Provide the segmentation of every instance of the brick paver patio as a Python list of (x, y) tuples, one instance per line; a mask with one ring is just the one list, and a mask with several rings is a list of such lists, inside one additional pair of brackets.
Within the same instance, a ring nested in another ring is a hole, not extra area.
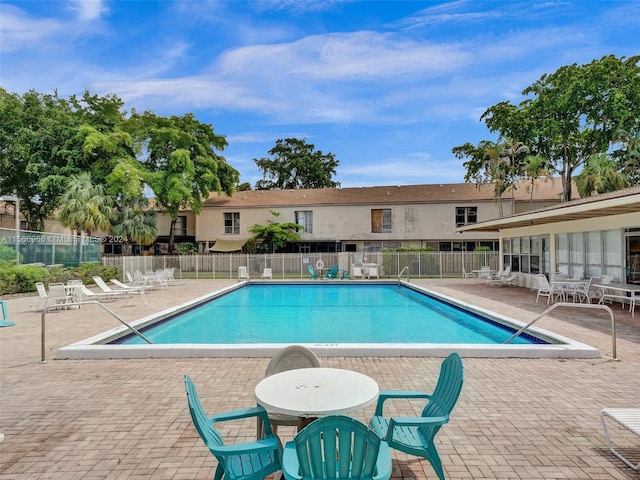
[[(89, 479), (152, 480), (211, 479), (217, 462), (202, 443), (192, 425), (184, 393), (183, 376), (187, 372), (195, 382), (206, 410), (212, 413), (255, 404), (252, 389), (263, 376), (268, 358), (143, 359), (139, 360), (54, 360), (56, 349), (117, 326), (117, 322), (94, 306), (46, 315), (46, 362), (41, 364), (41, 315), (36, 310), (36, 297), (5, 298), (14, 327), (0, 328), (0, 431), (6, 437), (0, 444), (0, 480)], [(603, 358), (592, 360), (524, 359), (465, 359), (465, 384), (451, 421), (436, 437), (448, 480), (473, 479), (633, 479), (639, 476), (608, 452), (598, 417), (601, 407), (640, 407), (640, 321), (616, 305), (618, 361), (612, 361), (609, 317), (601, 312), (557, 310), (539, 322), (539, 326), (599, 348)], [(383, 389), (432, 390), (442, 358), (322, 357), (323, 366), (347, 368), (372, 376)], [(547, 306), (535, 303), (535, 292), (522, 288), (494, 288), (459, 279), (414, 281), (425, 286), (527, 322)], [(148, 307), (134, 297), (127, 306), (114, 302), (111, 307), (126, 320), (133, 320), (231, 283), (219, 280), (186, 280), (167, 290), (150, 292)], [(393, 451), (393, 479), (437, 479), (428, 462)], [(246, 422), (224, 431), (242, 441), (254, 438), (255, 424)], [(640, 458), (640, 442), (629, 439), (627, 452)], [(373, 406), (353, 415), (364, 421), (373, 413)], [(286, 442), (295, 432), (282, 427), (279, 432)]]

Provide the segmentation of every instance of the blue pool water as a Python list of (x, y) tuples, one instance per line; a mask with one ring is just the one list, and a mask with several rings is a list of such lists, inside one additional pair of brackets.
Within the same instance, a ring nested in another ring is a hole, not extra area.
[[(512, 329), (400, 285), (325, 284), (319, 285), (253, 284), (229, 293), (183, 313), (141, 330), (154, 344), (253, 344), (286, 343), (397, 343), (401, 344), (432, 343), (501, 344), (513, 333)], [(523, 335), (510, 342), (514, 344), (545, 343), (538, 339)], [(129, 335), (115, 342), (123, 344), (144, 344), (140, 338)]]

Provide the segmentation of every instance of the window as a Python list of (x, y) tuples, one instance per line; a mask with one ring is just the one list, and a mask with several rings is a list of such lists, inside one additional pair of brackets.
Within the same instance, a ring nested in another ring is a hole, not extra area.
[(506, 238), (502, 240), (503, 247), (502, 251), (504, 265), (511, 265), (511, 271), (534, 274), (543, 273), (547, 273), (548, 265), (548, 237), (544, 236), (532, 236), (530, 237), (522, 237)]
[(306, 233), (313, 233), (313, 211), (295, 211), (295, 223), (303, 226)]
[(240, 234), (240, 212), (233, 212), (231, 213), (224, 213), (224, 234)]
[(372, 233), (388, 233), (392, 232), (391, 223), (391, 209), (371, 209), (371, 223)]
[(477, 207), (456, 207), (456, 227), (464, 226), (469, 224), (473, 224), (477, 223)]
[(178, 216), (175, 223), (174, 228), (174, 234), (177, 236), (186, 236), (187, 234), (187, 217), (185, 216)]

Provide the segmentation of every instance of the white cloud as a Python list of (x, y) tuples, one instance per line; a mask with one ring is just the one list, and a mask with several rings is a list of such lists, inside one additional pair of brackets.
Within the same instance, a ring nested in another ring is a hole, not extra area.
[(50, 19), (36, 19), (29, 16), (22, 10), (16, 7), (4, 3), (0, 5), (1, 20), (0, 37), (0, 51), (9, 52), (25, 49), (29, 49), (39, 44), (45, 39), (54, 34), (61, 32), (64, 28), (64, 24), (56, 20)]
[(69, 0), (70, 6), (72, 10), (77, 12), (78, 18), (82, 21), (93, 21), (99, 19), (103, 13), (108, 11), (102, 0)]

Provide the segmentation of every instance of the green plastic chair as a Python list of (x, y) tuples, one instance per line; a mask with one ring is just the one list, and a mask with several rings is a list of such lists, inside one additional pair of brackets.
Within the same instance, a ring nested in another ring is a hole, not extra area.
[[(437, 385), (434, 392), (430, 394), (422, 392), (402, 391), (384, 391), (380, 393), (374, 416), (370, 422), (370, 426), (380, 438), (386, 440), (390, 447), (411, 455), (422, 457), (428, 460), (441, 480), (445, 479), (441, 461), (434, 442), (435, 437), (441, 427), (449, 421), (450, 415), (458, 399), (462, 388), (464, 375), (462, 359), (458, 353), (452, 353), (443, 361)], [(398, 417), (384, 418), (383, 413), (383, 406), (386, 401), (392, 399), (417, 399), (420, 398), (429, 399), (420, 417)]]
[[(282, 446), (278, 437), (273, 435), (266, 410), (261, 407), (255, 407), (230, 411), (209, 417), (204, 412), (195, 387), (189, 376), (185, 374), (184, 378), (190, 413), (195, 427), (205, 444), (218, 461), (218, 466), (214, 476), (214, 480), (221, 480), (224, 476), (225, 480), (259, 480), (277, 471), (282, 470)], [(264, 425), (265, 436), (257, 441), (231, 445), (225, 445), (222, 435), (214, 426), (217, 422), (259, 417)]]
[(337, 415), (324, 417), (314, 421), (299, 432), (292, 441), (286, 444), (283, 459), (283, 472), (286, 480), (358, 479), (363, 480), (381, 480), (390, 478), (392, 469), (389, 446), (362, 422), (346, 416)]
[(339, 269), (337, 265), (333, 265), (326, 273), (326, 278), (329, 279), (335, 279), (338, 277)]
[(310, 275), (312, 279), (318, 279), (319, 277), (314, 268), (312, 265), (308, 265), (308, 270)]

